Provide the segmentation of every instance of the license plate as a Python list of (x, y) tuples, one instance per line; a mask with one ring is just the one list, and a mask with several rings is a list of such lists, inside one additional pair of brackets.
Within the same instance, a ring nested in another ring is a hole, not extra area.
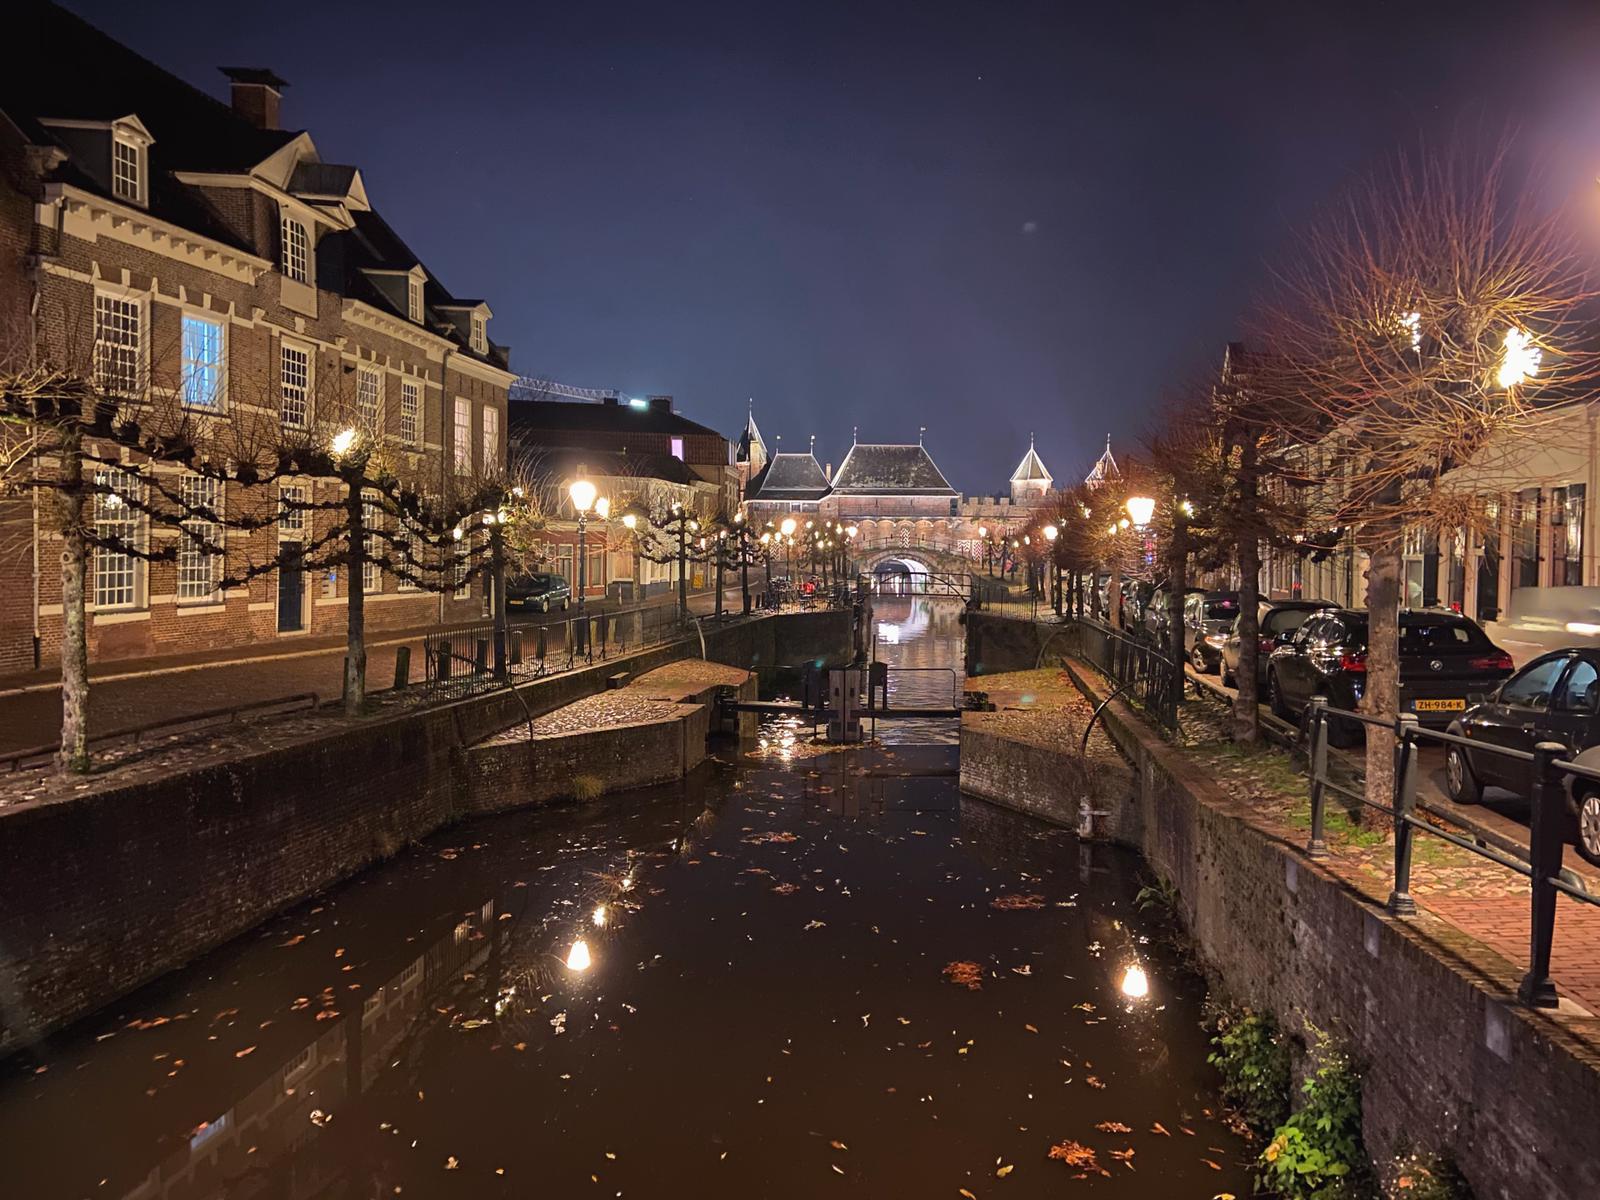
[(1413, 702), (1413, 710), (1418, 711), (1462, 711), (1465, 707), (1465, 699), (1419, 699)]

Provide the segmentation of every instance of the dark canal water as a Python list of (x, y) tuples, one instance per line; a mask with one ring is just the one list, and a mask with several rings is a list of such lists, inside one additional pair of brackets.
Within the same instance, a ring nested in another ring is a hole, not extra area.
[[(450, 831), (277, 920), (59, 1038), (36, 1057), (0, 1064), (4, 1197), (272, 1198), (483, 1197), (1038, 1197), (1085, 1189), (1107, 1197), (1198, 1198), (1250, 1194), (1242, 1144), (1219, 1121), (1199, 1018), (1200, 986), (1156, 941), (1133, 905), (1138, 862), (1131, 856), (957, 794), (953, 746), (914, 742), (905, 727), (876, 749), (808, 756), (769, 727), (765, 752), (729, 745), (689, 783), (571, 808), (507, 815)], [(959, 654), (959, 625), (925, 601), (907, 601), (880, 653), (894, 662)], [(1049, 1154), (1070, 1141), (1076, 1166)]]

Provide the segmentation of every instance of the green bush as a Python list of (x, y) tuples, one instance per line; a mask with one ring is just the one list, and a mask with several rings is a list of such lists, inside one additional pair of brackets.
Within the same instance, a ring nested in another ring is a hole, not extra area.
[(1325, 1035), (1319, 1035), (1315, 1069), (1302, 1086), (1302, 1106), (1280, 1125), (1258, 1158), (1257, 1185), (1287, 1200), (1349, 1200), (1371, 1194), (1370, 1173), (1362, 1140), (1361, 1093), (1360, 1075), (1346, 1054), (1334, 1047)]
[(1218, 1019), (1209, 1060), (1220, 1071), (1223, 1095), (1237, 1110), (1252, 1130), (1262, 1134), (1279, 1126), (1288, 1117), (1291, 1083), (1289, 1051), (1271, 1016), (1244, 1011), (1224, 1013)]
[(571, 790), (573, 798), (580, 802), (588, 802), (596, 799), (604, 793), (604, 782), (598, 777), (591, 774), (579, 774), (574, 776), (571, 782)]

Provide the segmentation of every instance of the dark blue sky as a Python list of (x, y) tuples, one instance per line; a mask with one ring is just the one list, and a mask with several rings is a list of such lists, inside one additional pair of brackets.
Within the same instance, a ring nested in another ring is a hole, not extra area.
[(283, 123), (311, 130), (325, 158), (361, 166), (373, 201), (456, 293), (488, 298), (517, 370), (634, 394), (672, 392), (689, 415), (732, 432), (753, 396), (762, 430), (837, 465), (857, 423), (863, 440), (908, 441), (926, 424), (928, 445), (957, 488), (1000, 490), (1033, 431), (1057, 478), (1081, 475), (1109, 432), (1123, 445), (1137, 438), (1172, 385), (1221, 352), (1286, 227), (1389, 148), (1444, 130), (1512, 130), (1600, 232), (1600, 4), (1345, 3), (1075, 4), (684, 4), (322, 3), (293, 17), (260, 5), (201, 19), (192, 4), (69, 0), (69, 6), (152, 59), (223, 96), (218, 63), (269, 66), (288, 80)]

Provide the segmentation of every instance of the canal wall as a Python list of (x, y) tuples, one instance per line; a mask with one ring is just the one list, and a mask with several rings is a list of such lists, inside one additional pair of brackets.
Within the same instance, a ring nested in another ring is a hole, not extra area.
[(1048, 652), (1045, 662), (1058, 663), (1070, 648), (1068, 626), (980, 611), (969, 610), (965, 615), (965, 669), (968, 677), (1023, 670), (1032, 670), (1041, 664), (1041, 654)]
[[(1523, 1200), (1535, 1196), (1576, 1200), (1600, 1195), (1600, 1159), (1587, 1132), (1600, 1125), (1600, 1021), (1580, 1016), (1534, 1012), (1516, 1003), (1517, 971), (1487, 948), (1439, 921), (1401, 921), (1253, 821), (1253, 810), (1148, 729), (1126, 706), (1114, 701), (1102, 719), (1132, 768), (1131, 785), (1112, 798), (1096, 827), (1141, 852), (1181, 896), (1186, 922), (1207, 970), (1226, 994), (1259, 1011), (1271, 1011), (1290, 1031), (1328, 1030), (1347, 1042), (1364, 1069), (1363, 1120), (1368, 1149), (1379, 1162), (1412, 1146), (1451, 1154), (1482, 1200)], [(963, 730), (962, 786), (969, 783), (969, 746), (975, 789), (1005, 803), (1075, 823), (1070, 750), (1060, 752), (1055, 785), (1046, 750), (970, 736)], [(1092, 687), (1079, 678), (1080, 689), (1097, 701)]]
[[(19, 804), (0, 810), (0, 1058), (255, 927), (281, 909), (337, 883), (466, 814), (465, 749), (526, 719), (522, 702), (504, 690), (456, 702), (346, 723), (303, 740), (121, 786), (92, 779), (72, 798)], [(754, 619), (705, 630), (706, 658), (739, 667), (849, 657), (851, 614), (821, 610)], [(636, 674), (701, 652), (699, 637), (525, 684), (517, 690), (535, 716), (600, 691), (622, 669)]]

